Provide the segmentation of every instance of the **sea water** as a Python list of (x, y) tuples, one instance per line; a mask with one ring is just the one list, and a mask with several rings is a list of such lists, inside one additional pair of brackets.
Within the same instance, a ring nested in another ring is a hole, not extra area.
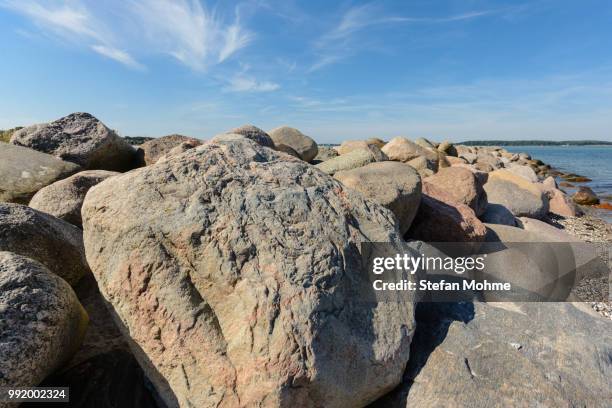
[[(577, 186), (584, 185), (590, 187), (600, 198), (603, 202), (612, 202), (612, 146), (507, 146), (506, 149), (511, 152), (524, 152), (529, 154), (535, 159), (539, 159), (555, 168), (568, 173), (573, 173), (590, 178), (593, 182), (581, 183), (571, 183)], [(612, 224), (612, 211), (602, 210), (598, 210), (596, 214)], [(563, 188), (568, 194), (573, 194), (575, 190), (568, 188)]]

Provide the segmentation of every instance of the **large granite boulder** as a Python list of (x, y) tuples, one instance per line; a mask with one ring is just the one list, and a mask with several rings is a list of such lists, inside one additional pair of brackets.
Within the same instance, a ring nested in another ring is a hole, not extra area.
[(532, 218), (542, 218), (547, 214), (549, 207), (548, 202), (548, 198), (539, 186), (507, 170), (501, 169), (490, 173), (487, 183), (484, 186), (488, 199), (488, 203), (498, 204), (502, 205), (509, 209), (512, 214), (516, 216), (524, 216)]
[(441, 242), (451, 242), (466, 243), (471, 249), (477, 249), (484, 239), (486, 232), (485, 226), (480, 222), (471, 208), (464, 204), (458, 202), (446, 191), (432, 184), (423, 182), (421, 204), (410, 229), (406, 235), (406, 239), (414, 239), (432, 243)]
[(252, 140), (261, 145), (265, 147), (273, 148), (275, 147), (274, 142), (270, 136), (266, 132), (259, 128), (252, 125), (243, 125), (243, 126), (233, 129), (226, 133), (233, 134), (238, 134), (243, 136), (248, 139)]
[(96, 169), (119, 171), (129, 170), (135, 166), (136, 153), (135, 149), (95, 117), (88, 113), (74, 113), (50, 123), (40, 124), (27, 127), (13, 133), (11, 140), (12, 144), (31, 148), (35, 150), (53, 155), (63, 160), (75, 163), (87, 170)]
[(36, 193), (29, 203), (29, 207), (45, 212), (79, 227), (81, 226), (81, 207), (87, 192), (91, 187), (110, 177), (120, 174), (120, 173), (102, 170), (90, 170), (81, 172), (43, 188)]
[(38, 152), (32, 149), (0, 142), (0, 202), (14, 202), (26, 204), (37, 191), (46, 186), (71, 175), (80, 170), (80, 166), (73, 163), (67, 162), (50, 155)]
[(369, 241), (388, 242), (399, 249), (402, 243), (393, 214), (381, 205), (368, 200), (312, 166), (245, 139), (206, 144), (166, 162), (117, 176), (90, 189), (82, 209), (87, 258), (104, 297), (111, 303), (115, 314), (135, 345), (136, 356), (166, 403), (171, 406), (363, 406), (391, 390), (399, 381), (408, 356), (413, 326), (413, 301), (410, 296), (389, 294), (393, 300), (384, 302), (365, 302), (362, 283), (367, 279), (362, 269), (361, 244)]
[(609, 407), (612, 400), (612, 359), (612, 321), (603, 319), (590, 310), (588, 305), (577, 303), (433, 303), (420, 305), (417, 314), (418, 327), (411, 351), (411, 357), (402, 386), (374, 404), (374, 408), (447, 407), (487, 408), (492, 407)]
[(366, 148), (354, 150), (350, 152), (330, 159), (315, 165), (317, 168), (326, 173), (332, 175), (340, 171), (350, 170), (364, 166), (370, 163), (388, 160), (386, 156), (378, 147), (371, 145)]
[(381, 204), (392, 211), (398, 220), (401, 234), (407, 232), (417, 212), (421, 199), (421, 180), (416, 170), (404, 163), (387, 161), (371, 163), (362, 167), (335, 173), (334, 177), (346, 186), (358, 191), (366, 197)]
[(0, 203), (0, 251), (8, 251), (31, 258), (41, 263), (54, 273), (61, 277), (72, 285), (76, 284), (81, 277), (90, 272), (85, 257), (81, 230), (74, 225), (50, 215), (19, 204)]
[(70, 286), (65, 281), (41, 264), (31, 259), (9, 252), (0, 251), (0, 387), (35, 387), (48, 375), (68, 361), (79, 346), (87, 325), (87, 316)]
[(448, 167), (446, 168), (441, 168), (436, 174), (425, 179), (426, 182), (436, 186), (448, 193), (452, 199), (456, 202), (464, 204), (472, 208), (477, 216), (481, 216), (485, 211), (487, 206), (487, 196), (484, 190), (481, 180), (474, 175), (470, 170), (459, 167)]
[(436, 149), (436, 147), (432, 142), (425, 138), (421, 137), (416, 139), (415, 139), (414, 143), (422, 147), (430, 149)]
[(440, 145), (436, 148), (440, 151), (451, 157), (457, 157), (458, 153), (456, 148), (451, 142), (447, 141), (444, 141), (440, 143)]
[(198, 146), (202, 144), (200, 140), (190, 137), (176, 134), (172, 134), (147, 141), (139, 146), (138, 150), (138, 154), (143, 165), (151, 165), (156, 163), (161, 157), (166, 155), (174, 148), (185, 143), (194, 147)]
[(310, 137), (305, 135), (297, 129), (286, 126), (281, 126), (268, 132), (274, 143), (277, 148), (280, 146), (288, 146), (297, 153), (302, 160), (309, 162), (315, 158), (318, 152), (318, 147), (316, 142)]

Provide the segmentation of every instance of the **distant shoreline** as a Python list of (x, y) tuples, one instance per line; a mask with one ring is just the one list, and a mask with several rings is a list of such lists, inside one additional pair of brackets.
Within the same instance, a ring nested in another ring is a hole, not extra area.
[(506, 140), (474, 140), (472, 141), (467, 141), (459, 143), (468, 146), (612, 146), (612, 142), (588, 140), (580, 141), (582, 140), (568, 141), (554, 141), (532, 140), (518, 140), (514, 141)]

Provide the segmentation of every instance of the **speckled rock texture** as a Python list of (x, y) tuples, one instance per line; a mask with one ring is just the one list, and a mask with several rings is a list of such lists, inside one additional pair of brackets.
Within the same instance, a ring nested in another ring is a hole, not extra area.
[(82, 237), (82, 231), (74, 225), (50, 215), (23, 205), (6, 203), (0, 203), (0, 251), (8, 251), (31, 258), (39, 262), (72, 285), (76, 284), (80, 278), (90, 272), (85, 256)]
[(90, 170), (81, 172), (43, 188), (36, 193), (29, 203), (30, 207), (49, 214), (77, 226), (81, 227), (81, 207), (87, 192), (91, 187), (108, 178), (121, 173), (102, 170)]
[(79, 346), (87, 325), (87, 315), (70, 286), (62, 279), (34, 260), (8, 252), (0, 251), (0, 387), (29, 387), (38, 385), (44, 378), (69, 360)]
[(0, 142), (0, 202), (14, 202), (26, 204), (37, 191), (80, 170), (80, 166), (73, 163), (67, 162), (47, 154), (38, 152), (32, 149)]
[(413, 299), (403, 294), (387, 302), (365, 302), (359, 294), (364, 278), (360, 248), (362, 243), (372, 241), (403, 245), (393, 215), (384, 207), (366, 199), (307, 163), (244, 139), (205, 144), (168, 161), (108, 179), (89, 190), (82, 211), (87, 257), (103, 295), (112, 305), (117, 318), (132, 341), (136, 356), (168, 406), (197, 407), (271, 406), (282, 407), (361, 407), (392, 390), (399, 382), (407, 360), (413, 329)]
[(11, 140), (12, 144), (31, 148), (35, 150), (53, 155), (63, 160), (75, 163), (87, 170), (95, 169), (119, 171), (125, 171), (131, 169), (135, 163), (136, 153), (135, 149), (95, 117), (87, 113), (74, 113), (50, 123), (40, 124), (27, 127), (13, 133)]
[(445, 168), (441, 168), (435, 175), (428, 177), (425, 181), (436, 186), (445, 191), (451, 196), (454, 201), (467, 205), (474, 210), (476, 216), (480, 216), (486, 211), (487, 205), (487, 195), (483, 188), (483, 183), (470, 170), (459, 167), (449, 167)]

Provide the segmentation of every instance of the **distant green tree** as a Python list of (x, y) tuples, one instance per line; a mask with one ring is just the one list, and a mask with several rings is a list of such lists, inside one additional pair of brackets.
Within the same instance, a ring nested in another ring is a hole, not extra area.
[(529, 140), (473, 140), (460, 143), (469, 146), (564, 146), (562, 145), (579, 146), (604, 145), (612, 145), (612, 142), (605, 141), (587, 140), (561, 141), (530, 140)]

